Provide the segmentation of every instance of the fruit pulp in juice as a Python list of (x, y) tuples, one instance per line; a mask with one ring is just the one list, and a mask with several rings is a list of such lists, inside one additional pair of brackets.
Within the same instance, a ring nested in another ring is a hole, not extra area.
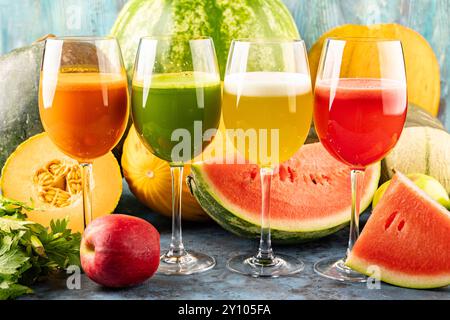
[(49, 75), (41, 74), (41, 79), (39, 95), (39, 106), (41, 119), (44, 127), (51, 139), (64, 153), (81, 162), (88, 162), (109, 152), (119, 141), (125, 130), (129, 116), (128, 103), (127, 79), (125, 74), (93, 73), (59, 73), (55, 75)]
[(394, 147), (400, 136), (405, 122), (407, 107), (407, 96), (406, 85), (399, 81), (385, 79), (343, 78), (336, 82), (326, 81), (318, 81), (315, 88), (315, 101), (314, 120), (317, 133), (323, 145), (334, 157), (354, 168), (363, 168), (382, 159)]
[[(250, 72), (233, 74), (225, 76), (224, 87), (223, 119), (228, 135), (238, 152), (246, 158), (249, 162), (257, 164), (262, 167), (272, 167), (292, 157), (304, 143), (310, 128), (313, 109), (313, 100), (310, 79), (308, 75), (302, 74), (279, 72)], [(245, 141), (238, 141), (245, 137)]]
[[(203, 134), (209, 129), (217, 129), (219, 124), (221, 108), (221, 90), (220, 79), (215, 75), (199, 72), (185, 72), (153, 75), (149, 84), (135, 79), (132, 86), (132, 115), (135, 127), (145, 145), (156, 156), (169, 162), (186, 162), (198, 155), (212, 141), (207, 139), (203, 141)], [(175, 153), (182, 159), (179, 161), (175, 160), (172, 153), (177, 145), (185, 142), (189, 143), (189, 152), (185, 154), (183, 150), (181, 154)], [(183, 142), (182, 139), (190, 139)]]

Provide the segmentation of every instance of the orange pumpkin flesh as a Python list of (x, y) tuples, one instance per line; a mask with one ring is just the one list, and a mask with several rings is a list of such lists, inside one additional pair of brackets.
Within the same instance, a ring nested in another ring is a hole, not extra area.
[[(158, 158), (149, 152), (140, 140), (134, 127), (131, 127), (124, 144), (121, 162), (124, 175), (131, 191), (138, 199), (142, 203), (154, 211), (169, 217), (172, 215), (171, 180), (170, 168), (168, 163)], [(195, 199), (191, 194), (187, 185), (183, 183), (182, 190), (182, 216), (184, 220), (198, 221), (207, 220), (208, 218)], [(183, 182), (190, 172), (190, 166), (185, 164)]]
[[(83, 217), (81, 179), (81, 171), (79, 165), (72, 159), (57, 149), (46, 133), (41, 133), (30, 138), (21, 144), (17, 148), (10, 156), (3, 167), (1, 181), (2, 192), (5, 197), (24, 202), (36, 209), (28, 213), (28, 219), (49, 227), (50, 220), (57, 219), (69, 218), (69, 227), (74, 231), (83, 231)], [(112, 152), (95, 160), (93, 164), (93, 214), (94, 218), (111, 213), (117, 205), (122, 192), (122, 179), (119, 166)]]

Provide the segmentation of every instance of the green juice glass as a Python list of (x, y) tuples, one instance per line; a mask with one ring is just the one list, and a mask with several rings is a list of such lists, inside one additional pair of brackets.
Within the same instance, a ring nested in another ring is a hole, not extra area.
[[(216, 79), (204, 74), (196, 74), (191, 72), (154, 75), (149, 89), (145, 89), (143, 83), (133, 82), (132, 91), (133, 118), (136, 129), (140, 133), (147, 148), (158, 157), (169, 162), (174, 161), (172, 153), (177, 151), (176, 147), (179, 143), (172, 134), (177, 135), (177, 130), (181, 129), (179, 135), (190, 133), (189, 137), (194, 138), (197, 133), (204, 135), (204, 129), (216, 128), (220, 119), (221, 91), (220, 83), (217, 83)], [(202, 150), (210, 141), (195, 144), (192, 139), (193, 143), (189, 143), (189, 147), (182, 150), (188, 153), (182, 155), (181, 163), (187, 161), (200, 154)], [(179, 155), (175, 153), (175, 157)]]
[(158, 273), (170, 275), (187, 275), (201, 272), (214, 268), (215, 259), (203, 253), (185, 250), (182, 239), (181, 214), (183, 172), (184, 164), (199, 155), (210, 142), (219, 125), (221, 110), (221, 89), (219, 69), (212, 39), (207, 37), (193, 39), (181, 36), (163, 36), (161, 37), (145, 37), (141, 39), (136, 60), (132, 84), (132, 116), (135, 127), (141, 140), (150, 152), (161, 159), (167, 161), (170, 166), (172, 179), (172, 235), (170, 247), (161, 257)]

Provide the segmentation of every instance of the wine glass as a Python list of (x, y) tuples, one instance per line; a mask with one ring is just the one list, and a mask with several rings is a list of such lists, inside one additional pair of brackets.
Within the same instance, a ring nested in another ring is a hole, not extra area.
[[(359, 235), (360, 193), (364, 180), (364, 171), (366, 167), (379, 161), (395, 146), (402, 132), (407, 112), (407, 91), (404, 58), (401, 42), (397, 40), (370, 38), (345, 38), (341, 39), (327, 39), (324, 45), (317, 75), (315, 93), (314, 124), (320, 140), (331, 155), (349, 167), (351, 184), (351, 208), (350, 231), (347, 254), (350, 252)], [(366, 282), (366, 277), (345, 266), (345, 258), (333, 257), (318, 261), (314, 267), (315, 271), (322, 276), (340, 281), (355, 282)]]
[(39, 110), (42, 123), (50, 138), (60, 150), (78, 162), (81, 166), (82, 183), (83, 215), (84, 227), (92, 221), (92, 164), (93, 160), (106, 154), (116, 146), (125, 131), (129, 115), (129, 101), (127, 79), (118, 42), (114, 37), (58, 37), (46, 39), (41, 69), (39, 92)]
[(228, 137), (238, 153), (249, 162), (258, 166), (262, 189), (261, 208), (261, 236), (258, 250), (255, 255), (248, 254), (236, 255), (229, 260), (227, 266), (231, 271), (255, 277), (275, 277), (297, 273), (304, 269), (304, 264), (294, 257), (273, 253), (271, 242), (270, 223), (270, 191), (272, 177), (279, 163), (286, 161), (294, 155), (304, 143), (310, 128), (313, 106), (311, 84), (306, 49), (302, 40), (265, 39), (244, 39), (232, 41), (228, 60), (224, 83), (223, 119)]
[(149, 151), (169, 164), (172, 178), (172, 236), (169, 250), (161, 256), (159, 272), (165, 274), (187, 275), (208, 270), (215, 266), (215, 259), (205, 254), (186, 250), (182, 241), (181, 218), (181, 202), (184, 164), (200, 154), (211, 141), (203, 138), (205, 133), (218, 128), (221, 109), (221, 88), (218, 64), (212, 39), (208, 37), (191, 38), (182, 36), (160, 36), (158, 37), (145, 37), (141, 39), (135, 65), (132, 87), (132, 118), (140, 138)]

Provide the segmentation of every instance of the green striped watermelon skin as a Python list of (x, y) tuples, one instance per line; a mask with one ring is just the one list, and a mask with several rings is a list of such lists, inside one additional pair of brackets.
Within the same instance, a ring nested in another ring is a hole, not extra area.
[[(254, 238), (258, 238), (261, 231), (260, 225), (253, 224), (245, 220), (238, 217), (233, 213), (226, 209), (224, 205), (217, 199), (213, 197), (208, 189), (208, 184), (203, 181), (202, 176), (197, 167), (191, 166), (191, 174), (187, 179), (191, 192), (208, 215), (223, 228), (228, 231), (241, 237)], [(279, 243), (291, 244), (307, 242), (327, 236), (336, 232), (348, 225), (348, 221), (341, 224), (325, 229), (307, 232), (303, 231), (296, 232), (290, 231), (285, 231), (271, 228), (271, 236), (273, 241)]]
[[(282, 243), (299, 243), (321, 238), (336, 232), (348, 224), (350, 219), (351, 197), (349, 169), (330, 155), (320, 143), (306, 144), (289, 160), (280, 165), (280, 171), (276, 172), (272, 179), (271, 202), (271, 231), (273, 240)], [(260, 195), (261, 189), (257, 165), (226, 164), (219, 160), (217, 163), (196, 162), (191, 165), (191, 174), (187, 181), (192, 193), (208, 215), (225, 229), (240, 236), (256, 238), (260, 233)], [(380, 176), (380, 162), (367, 167), (361, 192), (361, 212), (368, 208), (377, 189)]]
[(139, 40), (143, 36), (156, 35), (211, 36), (214, 41), (222, 78), (224, 73), (229, 47), (232, 39), (245, 38), (277, 38), (296, 39), (300, 38), (296, 25), (290, 13), (281, 0), (147, 0), (131, 0), (124, 7), (120, 13), (111, 31), (112, 35), (117, 37), (121, 46), (124, 60), (129, 76), (131, 75)]

